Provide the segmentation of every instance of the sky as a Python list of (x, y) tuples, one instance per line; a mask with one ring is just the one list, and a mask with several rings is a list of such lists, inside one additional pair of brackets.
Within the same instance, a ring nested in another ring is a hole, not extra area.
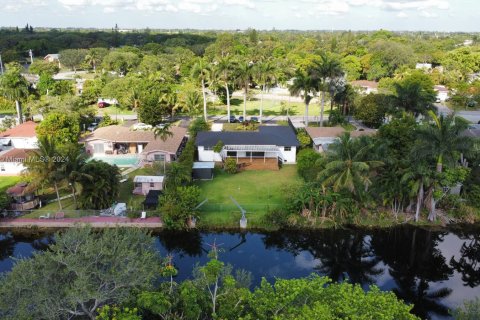
[(226, 29), (230, 30), (252, 28), (263, 30), (279, 29), (314, 30), (373, 30), (382, 29), (393, 30), (456, 31), (475, 32), (480, 31), (478, 16), (480, 9), (480, 0), (119, 0), (118, 0), (0, 0), (0, 26), (14, 26), (23, 27), (28, 23), (35, 27), (52, 27), (111, 28), (117, 24), (120, 29), (141, 29), (145, 28), (158, 29)]

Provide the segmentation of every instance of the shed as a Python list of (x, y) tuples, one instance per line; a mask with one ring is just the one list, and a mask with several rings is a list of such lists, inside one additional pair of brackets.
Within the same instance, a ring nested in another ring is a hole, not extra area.
[(146, 195), (151, 190), (163, 190), (163, 188), (164, 176), (135, 176), (133, 181), (134, 183), (134, 187), (133, 194), (142, 195)]
[(194, 162), (193, 167), (193, 179), (196, 180), (212, 180), (213, 178), (213, 171), (215, 166), (215, 162)]

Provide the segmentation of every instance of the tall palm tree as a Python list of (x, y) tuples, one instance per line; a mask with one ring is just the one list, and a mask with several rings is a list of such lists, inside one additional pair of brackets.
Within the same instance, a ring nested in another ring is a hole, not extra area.
[(92, 49), (91, 49), (85, 57), (85, 62), (93, 68), (94, 72), (95, 74), (96, 72), (96, 67), (99, 62), (100, 62), (100, 58), (97, 51)]
[(259, 117), (261, 123), (262, 122), (263, 110), (264, 93), (266, 92), (267, 86), (277, 81), (278, 75), (278, 70), (276, 66), (272, 62), (267, 60), (268, 61), (262, 61), (258, 63), (255, 67), (254, 77), (257, 83), (262, 86), (261, 97), (260, 113)]
[[(9, 68), (0, 78), (0, 94), (5, 97), (5, 98), (15, 102), (17, 111), (20, 111), (21, 101), (25, 99), (28, 95), (29, 89), (28, 91), (29, 85), (26, 79), (21, 75), (20, 70), (20, 66), (15, 64), (9, 64)], [(22, 123), (22, 116), (23, 115), (19, 114), (19, 122)]]
[(210, 69), (208, 65), (204, 59), (199, 59), (195, 65), (193, 67), (191, 73), (191, 77), (195, 80), (199, 80), (201, 84), (203, 97), (204, 119), (206, 121), (208, 121), (207, 108), (206, 87), (207, 81), (209, 77)]
[[(473, 142), (471, 138), (462, 135), (463, 131), (467, 128), (467, 124), (463, 121), (456, 119), (454, 115), (445, 116), (441, 115), (438, 117), (433, 111), (429, 111), (429, 115), (433, 119), (433, 123), (427, 124), (419, 127), (417, 131), (419, 142), (414, 149), (414, 153), (421, 159), (431, 159), (436, 162), (436, 169), (437, 173), (443, 173), (444, 164), (455, 166), (463, 153), (469, 152), (473, 146)], [(434, 183), (429, 188), (428, 196), (426, 200), (431, 202), (429, 203), (430, 211), (428, 219), (433, 222), (436, 218), (436, 201), (433, 194), (434, 188)]]
[(218, 62), (216, 66), (220, 74), (220, 80), (222, 81), (226, 91), (227, 109), (227, 116), (228, 122), (230, 122), (231, 110), (230, 98), (229, 85), (232, 76), (235, 70), (235, 63), (232, 59), (227, 56), (228, 57), (222, 57)]
[(321, 92), (321, 107), (320, 122), (320, 126), (323, 126), (325, 99), (326, 90), (330, 92), (330, 96), (331, 102), (330, 107), (330, 111), (332, 111), (333, 105), (335, 82), (338, 78), (343, 76), (344, 73), (341, 66), (339, 60), (330, 55), (325, 54), (327, 53), (322, 53), (320, 56), (320, 60), (316, 62), (312, 68), (310, 68), (309, 72), (312, 78), (316, 80), (318, 87), (318, 91)]
[(82, 172), (82, 169), (85, 164), (88, 157), (86, 153), (81, 150), (77, 145), (73, 145), (69, 147), (68, 156), (67, 155), (68, 160), (61, 168), (63, 176), (65, 176), (68, 183), (72, 190), (72, 194), (74, 199), (75, 209), (79, 208), (78, 207), (77, 200), (77, 184), (84, 179), (88, 179), (92, 184), (94, 181), (94, 177), (89, 176)]
[(38, 149), (30, 151), (26, 165), (28, 173), (32, 178), (33, 185), (39, 185), (45, 182), (53, 184), (56, 193), (59, 209), (62, 210), (62, 204), (61, 204), (58, 186), (61, 182), (65, 180), (65, 173), (64, 166), (66, 162), (61, 161), (62, 155), (58, 149), (54, 139), (51, 137), (40, 137), (37, 144)]
[(430, 111), (434, 109), (433, 103), (435, 102), (436, 96), (435, 92), (430, 88), (424, 88), (420, 82), (404, 81), (394, 84), (396, 95), (396, 102), (397, 106), (412, 114), (417, 117), (422, 114), (425, 115)]
[(236, 72), (235, 76), (238, 84), (243, 90), (243, 98), (244, 102), (243, 115), (244, 120), (246, 120), (246, 106), (248, 90), (251, 82), (251, 79), (253, 75), (253, 63), (245, 60), (237, 64)]
[(183, 99), (182, 111), (187, 113), (191, 115), (197, 115), (199, 110), (201, 106), (201, 98), (200, 94), (196, 91), (186, 91), (183, 96), (182, 101)]
[(173, 136), (173, 133), (170, 131), (171, 127), (171, 123), (165, 123), (155, 127), (154, 131), (154, 135), (155, 139), (159, 137), (164, 143), (168, 138)]
[(170, 167), (167, 171), (166, 178), (166, 186), (169, 188), (175, 189), (176, 188), (191, 180), (191, 175), (189, 170), (185, 170), (185, 168), (183, 164), (176, 162), (172, 162), (174, 163), (171, 163)]
[(308, 128), (308, 110), (310, 102), (316, 90), (316, 84), (315, 80), (306, 73), (299, 69), (297, 69), (293, 83), (289, 88), (290, 94), (296, 96), (303, 96), (304, 101), (305, 105), (305, 124)]
[(365, 159), (372, 145), (367, 144), (363, 145), (359, 140), (352, 140), (348, 132), (340, 136), (340, 140), (330, 146), (328, 156), (331, 160), (319, 174), (319, 181), (326, 186), (332, 186), (334, 191), (348, 190), (358, 197), (373, 183), (370, 181), (372, 170), (383, 165), (383, 161), (367, 160)]

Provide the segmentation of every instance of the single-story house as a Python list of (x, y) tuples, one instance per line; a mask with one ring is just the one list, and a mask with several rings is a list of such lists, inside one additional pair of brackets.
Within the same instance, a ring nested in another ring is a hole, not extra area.
[[(314, 149), (319, 152), (323, 152), (327, 151), (329, 145), (335, 142), (341, 134), (347, 131), (341, 127), (307, 127), (306, 131), (312, 140)], [(372, 135), (376, 134), (377, 130), (368, 129), (366, 130), (358, 130), (350, 132), (350, 137), (354, 138), (367, 135)]]
[(133, 194), (140, 195), (146, 195), (148, 194), (150, 190), (155, 190), (159, 191), (163, 190), (164, 178), (164, 176), (142, 176), (138, 175), (140, 176), (135, 176), (133, 180), (134, 184), (134, 187)]
[[(292, 164), (296, 162), (296, 153), (299, 143), (297, 139), (295, 130), (290, 126), (260, 126), (257, 131), (211, 132), (199, 132), (196, 139), (196, 145), (198, 152), (198, 160), (201, 162), (222, 162), (227, 158), (233, 158), (247, 169), (278, 169), (278, 163)], [(215, 152), (214, 148), (219, 142), (222, 146), (220, 152)]]
[(28, 151), (31, 151), (33, 149), (8, 149), (10, 150), (0, 151), (0, 176), (14, 176), (19, 175), (26, 169), (24, 164), (28, 158)]
[(16, 185), (7, 189), (6, 193), (11, 199), (10, 210), (21, 211), (30, 210), (35, 208), (40, 205), (40, 199), (35, 195), (34, 191), (29, 188), (28, 183), (24, 182), (21, 182)]
[(60, 55), (58, 54), (48, 54), (44, 57), (44, 61), (46, 61), (52, 63), (58, 63), (59, 68), (61, 68), (60, 57)]
[(180, 154), (186, 142), (187, 129), (179, 127), (171, 127), (170, 130), (173, 136), (168, 136), (165, 141), (159, 138), (155, 138), (154, 132), (150, 130), (146, 131), (137, 130), (133, 131), (126, 127), (117, 125), (99, 128), (90, 134), (84, 137), (81, 141), (85, 146), (86, 152), (93, 156), (111, 156), (129, 154), (138, 156), (143, 165), (151, 163), (155, 161), (163, 161), (170, 162), (176, 160)]
[(193, 167), (192, 173), (194, 181), (195, 180), (212, 180), (213, 178), (213, 173), (215, 165), (215, 162), (194, 162)]
[(369, 95), (367, 94), (373, 93), (377, 93), (378, 91), (378, 82), (365, 80), (358, 80), (356, 81), (351, 81), (350, 84), (354, 87), (358, 88), (362, 94)]
[(37, 124), (32, 121), (27, 121), (12, 128), (0, 133), (0, 149), (10, 149), (14, 148), (25, 149), (33, 149), (37, 148), (37, 144), (38, 140), (36, 136), (36, 131), (35, 131)]
[(449, 94), (449, 89), (442, 85), (436, 85), (434, 86), (434, 90), (436, 93), (436, 101), (439, 102), (445, 102), (449, 97), (448, 92)]

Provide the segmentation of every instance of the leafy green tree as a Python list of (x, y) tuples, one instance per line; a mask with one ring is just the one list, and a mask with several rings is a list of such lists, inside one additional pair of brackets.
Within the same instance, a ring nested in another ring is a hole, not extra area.
[(355, 109), (355, 118), (363, 122), (366, 126), (374, 128), (378, 128), (384, 123), (391, 99), (389, 96), (381, 94), (373, 94), (371, 93), (361, 99), (358, 105)]
[(77, 143), (80, 135), (80, 126), (78, 117), (74, 114), (69, 114), (56, 112), (52, 112), (46, 116), (44, 120), (36, 127), (36, 132), (38, 137), (52, 137), (56, 144), (60, 145), (64, 144), (73, 143)]
[(82, 179), (87, 179), (93, 182), (94, 178), (82, 172), (83, 166), (87, 163), (88, 155), (82, 150), (78, 144), (72, 144), (67, 147), (65, 152), (64, 152), (66, 156), (62, 159), (64, 162), (61, 168), (62, 174), (65, 178), (71, 188), (74, 201), (75, 209), (79, 208), (78, 207), (77, 198), (77, 189), (78, 185)]
[(362, 67), (361, 63), (359, 58), (353, 55), (348, 55), (341, 59), (341, 63), (343, 68), (344, 69), (346, 74), (347, 80), (352, 81), (359, 79), (361, 75)]
[(322, 155), (311, 148), (307, 148), (300, 151), (297, 156), (297, 171), (300, 176), (306, 181), (312, 181), (316, 180), (319, 173), (324, 167), (324, 159)]
[(188, 220), (197, 216), (196, 208), (199, 203), (200, 193), (200, 189), (196, 186), (183, 186), (173, 187), (170, 185), (165, 194), (161, 199), (160, 206), (163, 220), (167, 228), (178, 229), (184, 229)]
[(199, 82), (200, 82), (202, 90), (203, 100), (203, 110), (204, 120), (208, 121), (207, 108), (206, 88), (208, 79), (211, 71), (209, 66), (205, 60), (203, 59), (199, 59), (193, 67), (191, 71), (191, 78)]
[(198, 132), (211, 130), (210, 129), (210, 125), (202, 118), (201, 118), (194, 119), (189, 128), (189, 132), (192, 137), (195, 138), (198, 133)]
[[(160, 86), (161, 83), (154, 80), (146, 79), (142, 80), (138, 75), (127, 75), (127, 76), (115, 79), (106, 83), (102, 80), (94, 84), (94, 93), (91, 93), (92, 95), (91, 101), (96, 101), (98, 97), (109, 98), (116, 98), (122, 108), (134, 108), (134, 96), (137, 90), (139, 95), (154, 96), (158, 101), (158, 94), (155, 92), (150, 92), (153, 86)], [(97, 93), (100, 91), (101, 95)]]
[(378, 80), (384, 77), (389, 77), (393, 76), (396, 70), (403, 66), (413, 66), (415, 56), (412, 49), (409, 45), (389, 40), (380, 40), (373, 43), (370, 50), (371, 54), (368, 68), (366, 71), (368, 80)]
[(234, 174), (238, 172), (238, 169), (236, 160), (233, 158), (228, 158), (225, 160), (224, 167), (225, 172), (229, 173), (230, 174)]
[(117, 50), (113, 50), (108, 53), (103, 59), (102, 65), (105, 69), (117, 72), (118, 74), (125, 75), (133, 70), (138, 66), (140, 62), (140, 58), (138, 54), (133, 52), (124, 52)]
[(23, 101), (28, 97), (29, 91), (29, 85), (26, 79), (22, 76), (20, 72), (21, 68), (18, 64), (9, 64), (7, 70), (4, 74), (0, 76), (0, 94), (7, 99), (15, 102), (17, 108), (20, 108), (22, 100)]
[[(1, 279), (0, 291), (4, 297), (0, 303), (0, 314), (3, 319), (78, 319), (85, 318), (95, 320), (98, 312), (107, 311), (102, 306), (109, 304), (121, 304), (127, 302), (133, 290), (148, 290), (153, 288), (154, 281), (157, 279), (161, 261), (154, 244), (154, 238), (144, 231), (132, 228), (125, 229), (119, 228), (106, 229), (100, 233), (89, 228), (74, 228), (55, 235), (55, 242), (47, 251), (35, 253), (32, 258), (17, 261), (11, 272)], [(31, 287), (35, 282), (35, 288)]]
[(104, 58), (108, 53), (108, 50), (105, 48), (92, 48), (88, 50), (88, 52), (85, 57), (85, 61), (88, 65), (92, 67), (95, 73), (96, 73), (96, 67), (101, 64)]
[(59, 72), (60, 69), (57, 63), (53, 62), (49, 62), (44, 60), (37, 59), (31, 64), (29, 68), (29, 72), (40, 75), (40, 76), (44, 74), (51, 76)]
[(308, 128), (308, 110), (310, 102), (312, 99), (317, 87), (316, 82), (312, 77), (303, 71), (297, 68), (293, 82), (289, 89), (290, 94), (296, 96), (302, 96), (304, 101), (305, 107), (305, 124)]
[(416, 116), (427, 114), (429, 110), (433, 110), (434, 108), (433, 104), (436, 99), (436, 94), (433, 88), (433, 82), (428, 76), (422, 73), (416, 72), (400, 81), (394, 84), (396, 96), (396, 103), (397, 107), (411, 113)]
[(59, 52), (59, 59), (62, 64), (63, 65), (75, 71), (81, 66), (84, 61), (87, 54), (88, 54), (88, 50), (84, 49), (67, 49)]
[(119, 188), (120, 172), (117, 166), (113, 166), (102, 161), (92, 160), (81, 167), (79, 183), (83, 187), (79, 199), (79, 206), (83, 209), (94, 209), (96, 210), (109, 208), (117, 198), (119, 193)]

